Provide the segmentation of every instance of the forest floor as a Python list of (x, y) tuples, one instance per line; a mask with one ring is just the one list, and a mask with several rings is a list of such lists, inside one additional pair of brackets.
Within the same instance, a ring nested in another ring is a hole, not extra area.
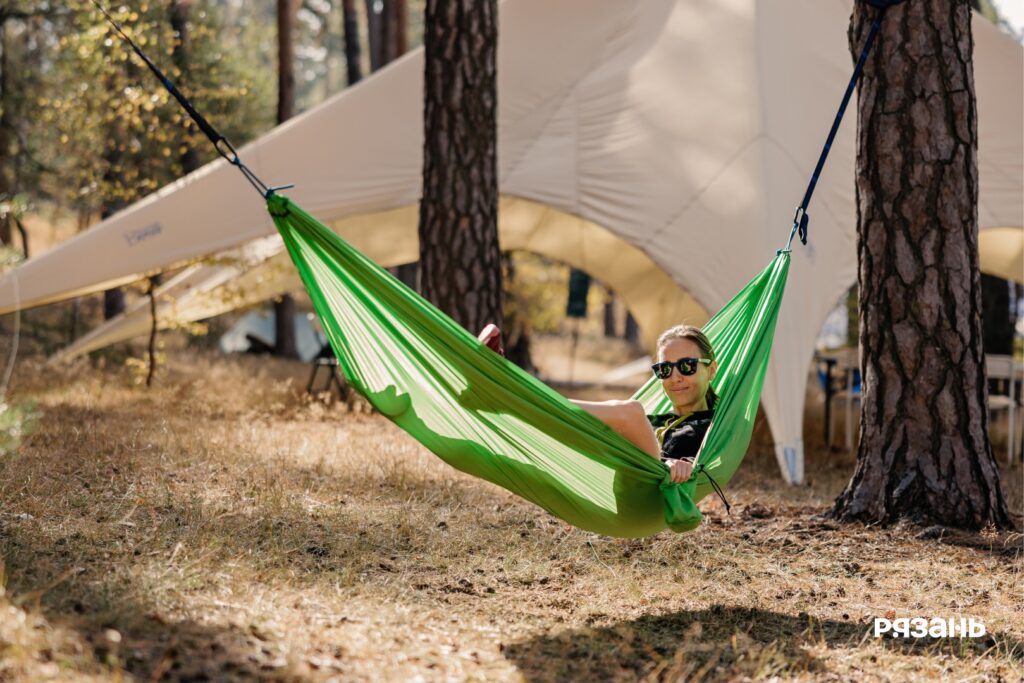
[[(836, 524), (823, 516), (852, 473), (852, 455), (811, 449), (807, 454), (808, 481), (798, 488), (781, 483), (765, 425), (759, 424), (747, 460), (728, 488), (731, 516), (711, 496), (702, 503), (707, 521), (693, 533), (636, 540), (612, 539), (577, 530), (498, 488), (452, 470), (385, 420), (359, 405), (328, 404), (302, 395), (308, 368), (299, 364), (192, 351), (173, 353), (150, 390), (123, 366), (102, 368), (85, 361), (53, 370), (30, 358), (19, 361), (2, 431), (9, 442), (0, 457), (0, 680), (276, 680), (834, 680), (1020, 680), (1024, 674), (1024, 559), (1021, 534)], [(985, 637), (900, 639), (872, 636), (874, 617), (972, 617), (986, 624)], [(1014, 513), (1022, 513), (1022, 468), (1001, 466), (1004, 491)], [(809, 416), (806, 444), (821, 443), (820, 420)]]

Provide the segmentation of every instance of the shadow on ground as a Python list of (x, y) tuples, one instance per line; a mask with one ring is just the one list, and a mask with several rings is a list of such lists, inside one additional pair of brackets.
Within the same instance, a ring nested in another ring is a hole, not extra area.
[[(300, 662), (280, 648), (280, 635), (246, 617), (245, 605), (211, 617), (188, 608), (180, 592), (204, 592), (211, 601), (218, 596), (211, 566), (238, 565), (251, 576), (298, 576), (301, 582), (347, 583), (366, 572), (392, 571), (387, 562), (420, 549), (415, 535), (340, 509), (309, 512), (289, 499), (253, 500), (251, 505), (219, 505), (192, 494), (161, 493), (155, 482), (186, 477), (173, 470), (163, 471), (162, 459), (177, 457), (145, 442), (131, 443), (83, 431), (82, 443), (67, 443), (68, 424), (107, 424), (123, 420), (144, 435), (156, 430), (156, 418), (133, 416), (126, 408), (88, 409), (60, 406), (61, 420), (50, 420), (16, 459), (0, 460), (0, 576), (7, 573), (7, 596), (26, 609), (40, 611), (51, 624), (77, 634), (74, 670), (118, 679), (124, 671), (142, 680), (185, 681), (315, 680), (346, 673), (345, 652), (342, 647), (306, 652)], [(292, 484), (323, 476), (305, 466), (274, 466), (274, 479)], [(374, 492), (381, 506), (402, 504), (407, 493), (397, 486)], [(244, 481), (235, 474), (223, 474), (229, 486), (240, 490)], [(34, 514), (15, 512), (27, 501), (45, 501), (32, 507)], [(65, 652), (44, 654), (60, 664)], [(226, 600), (244, 604), (244, 596)]]
[[(1024, 643), (992, 635), (978, 639), (873, 640), (869, 625), (847, 621), (819, 620), (807, 614), (795, 616), (759, 609), (716, 605), (704, 610), (646, 616), (627, 621), (568, 630), (502, 646), (503, 653), (529, 681), (592, 680), (726, 680), (828, 673), (828, 667), (815, 653), (823, 648), (854, 650), (878, 645), (908, 655), (935, 655), (938, 651), (961, 658), (975, 658), (995, 649), (1024, 662)], [(865, 653), (865, 665), (869, 668), (874, 658)]]
[[(166, 605), (167, 597), (159, 586), (140, 586), (125, 569), (155, 553), (168, 572), (191, 572), (192, 557), (176, 557), (176, 548), (149, 549), (149, 545), (126, 536), (99, 541), (74, 534), (51, 541), (43, 539), (31, 525), (6, 523), (0, 518), (0, 556), (10, 576), (8, 594), (26, 609), (41, 611), (52, 624), (78, 632), (81, 645), (75, 657), (85, 664), (77, 670), (119, 678), (121, 670), (144, 680), (183, 681), (319, 680), (323, 675), (344, 673), (343, 649), (312, 653), (316, 662), (312, 671), (308, 661), (294, 661), (277, 645), (278, 635), (245, 617), (244, 603), (235, 614), (240, 616), (210, 620)], [(286, 563), (306, 575), (336, 571), (335, 552), (314, 538), (324, 532), (325, 525), (296, 519), (261, 520), (257, 517), (222, 521), (216, 542), (232, 552), (247, 544), (258, 552), (272, 536), (284, 530), (311, 537)], [(370, 538), (348, 550), (349, 562), (372, 565), (380, 552), (370, 545), (383, 539)], [(164, 527), (200, 514), (185, 504), (162, 509), (156, 519)], [(175, 538), (184, 547), (194, 542), (190, 532), (183, 527)], [(205, 578), (197, 574), (190, 581), (199, 586)]]

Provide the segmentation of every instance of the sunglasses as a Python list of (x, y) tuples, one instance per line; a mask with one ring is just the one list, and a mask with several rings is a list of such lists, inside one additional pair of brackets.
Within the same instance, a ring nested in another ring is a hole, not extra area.
[(685, 357), (673, 362), (662, 362), (656, 363), (651, 366), (656, 377), (663, 380), (670, 377), (674, 368), (678, 370), (682, 376), (690, 376), (696, 373), (699, 364), (710, 364), (712, 359), (704, 358)]

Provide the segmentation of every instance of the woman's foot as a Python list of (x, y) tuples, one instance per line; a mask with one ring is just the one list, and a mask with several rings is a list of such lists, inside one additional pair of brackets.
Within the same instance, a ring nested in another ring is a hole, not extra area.
[(504, 350), (502, 344), (502, 334), (500, 328), (493, 324), (488, 324), (478, 335), (478, 339), (485, 345), (497, 354), (504, 356)]

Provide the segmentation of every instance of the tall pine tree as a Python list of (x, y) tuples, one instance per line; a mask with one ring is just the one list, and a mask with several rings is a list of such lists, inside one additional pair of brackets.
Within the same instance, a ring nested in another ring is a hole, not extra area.
[[(989, 441), (981, 323), (981, 285), (978, 264), (978, 138), (972, 55), (971, 9), (967, 0), (912, 0), (888, 10), (872, 58), (868, 61), (859, 93), (858, 140), (856, 181), (859, 271), (860, 348), (864, 387), (860, 444), (854, 476), (835, 504), (834, 513), (843, 519), (885, 524), (904, 517), (918, 522), (968, 528), (1012, 526)], [(852, 48), (858, 53), (875, 10), (865, 3), (856, 3), (850, 32)]]
[(425, 16), (424, 137), (423, 191), (419, 223), (420, 259), (420, 282), (423, 295), (473, 333), (490, 323), (502, 324), (501, 256), (497, 230), (497, 119), (496, 88), (497, 0), (427, 0)]

